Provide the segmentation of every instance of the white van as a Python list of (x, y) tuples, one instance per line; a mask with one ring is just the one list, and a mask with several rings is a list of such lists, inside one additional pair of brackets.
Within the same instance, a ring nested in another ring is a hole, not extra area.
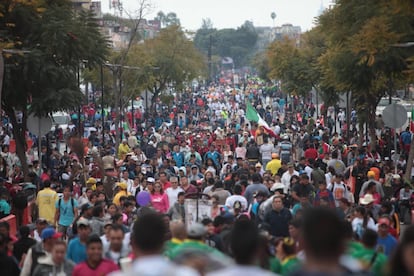
[(66, 133), (68, 126), (71, 131), (74, 126), (71, 121), (71, 118), (69, 114), (65, 112), (56, 112), (52, 114), (52, 125), (51, 130), (52, 132), (55, 131), (56, 124), (57, 125), (61, 128), (62, 128), (63, 133)]

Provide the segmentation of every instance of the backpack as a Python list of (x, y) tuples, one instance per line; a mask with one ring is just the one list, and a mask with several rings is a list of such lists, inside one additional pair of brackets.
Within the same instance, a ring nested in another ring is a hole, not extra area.
[[(75, 212), (74, 201), (73, 197), (70, 198), (72, 209), (74, 217), (75, 216)], [(59, 213), (60, 211), (60, 210), (62, 198), (59, 198), (58, 203)]]

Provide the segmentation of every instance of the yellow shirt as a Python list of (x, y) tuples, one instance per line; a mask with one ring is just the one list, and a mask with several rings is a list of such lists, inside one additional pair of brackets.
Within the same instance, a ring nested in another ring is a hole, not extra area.
[(118, 206), (120, 206), (120, 198), (123, 196), (128, 196), (132, 194), (126, 191), (122, 190), (120, 191), (115, 195), (113, 199), (113, 203)]
[(265, 169), (267, 170), (265, 171), (271, 171), (271, 174), (274, 175), (276, 174), (281, 167), (281, 160), (277, 159), (272, 159), (272, 160), (268, 162)]
[(128, 144), (121, 143), (119, 146), (118, 151), (118, 158), (120, 159), (124, 159), (127, 153), (129, 153), (131, 151), (128, 145)]
[(39, 191), (36, 200), (37, 205), (39, 209), (39, 217), (45, 219), (51, 224), (55, 223), (54, 222), (54, 218), (56, 209), (55, 204), (58, 199), (57, 193), (53, 190), (49, 188), (44, 188), (43, 190)]

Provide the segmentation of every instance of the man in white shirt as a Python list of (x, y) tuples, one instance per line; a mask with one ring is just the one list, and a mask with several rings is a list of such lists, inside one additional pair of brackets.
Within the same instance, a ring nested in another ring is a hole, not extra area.
[(127, 188), (128, 192), (130, 190), (133, 185), (134, 187), (134, 180), (130, 179), (129, 178), (129, 172), (126, 170), (125, 169), (122, 173), (122, 177), (120, 182), (123, 182), (127, 184)]
[(290, 187), (290, 181), (292, 176), (294, 175), (299, 176), (299, 172), (295, 170), (294, 171), (294, 167), (292, 163), (288, 163), (287, 168), (288, 166), (288, 170), (285, 172), (283, 174), (281, 178), (281, 182), (284, 186), (284, 193), (287, 194), (288, 192), (292, 187)]
[(275, 150), (273, 143), (269, 143), (269, 140), (266, 136), (263, 140), (264, 143), (260, 146), (259, 150), (261, 154), (261, 158), (263, 167), (266, 168), (267, 163), (272, 160), (271, 154), (276, 151)]
[(233, 189), (233, 192), (234, 194), (228, 197), (225, 202), (225, 206), (231, 209), (233, 209), (235, 203), (238, 201), (240, 202), (242, 207), (242, 211), (246, 210), (248, 205), (248, 203), (245, 197), (241, 195), (242, 191), (242, 189), (241, 185), (237, 184), (236, 184)]
[(178, 178), (176, 177), (170, 177), (170, 179), (171, 187), (168, 187), (165, 191), (168, 197), (169, 201), (169, 206), (173, 206), (177, 201), (178, 195), (180, 192), (184, 192), (184, 190), (180, 187), (178, 185)]

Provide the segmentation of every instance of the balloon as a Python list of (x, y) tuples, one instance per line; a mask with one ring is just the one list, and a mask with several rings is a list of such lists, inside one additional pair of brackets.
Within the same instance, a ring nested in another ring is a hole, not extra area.
[(151, 199), (150, 193), (146, 191), (142, 191), (137, 194), (136, 199), (137, 204), (139, 204), (141, 206), (146, 206), (150, 203)]

